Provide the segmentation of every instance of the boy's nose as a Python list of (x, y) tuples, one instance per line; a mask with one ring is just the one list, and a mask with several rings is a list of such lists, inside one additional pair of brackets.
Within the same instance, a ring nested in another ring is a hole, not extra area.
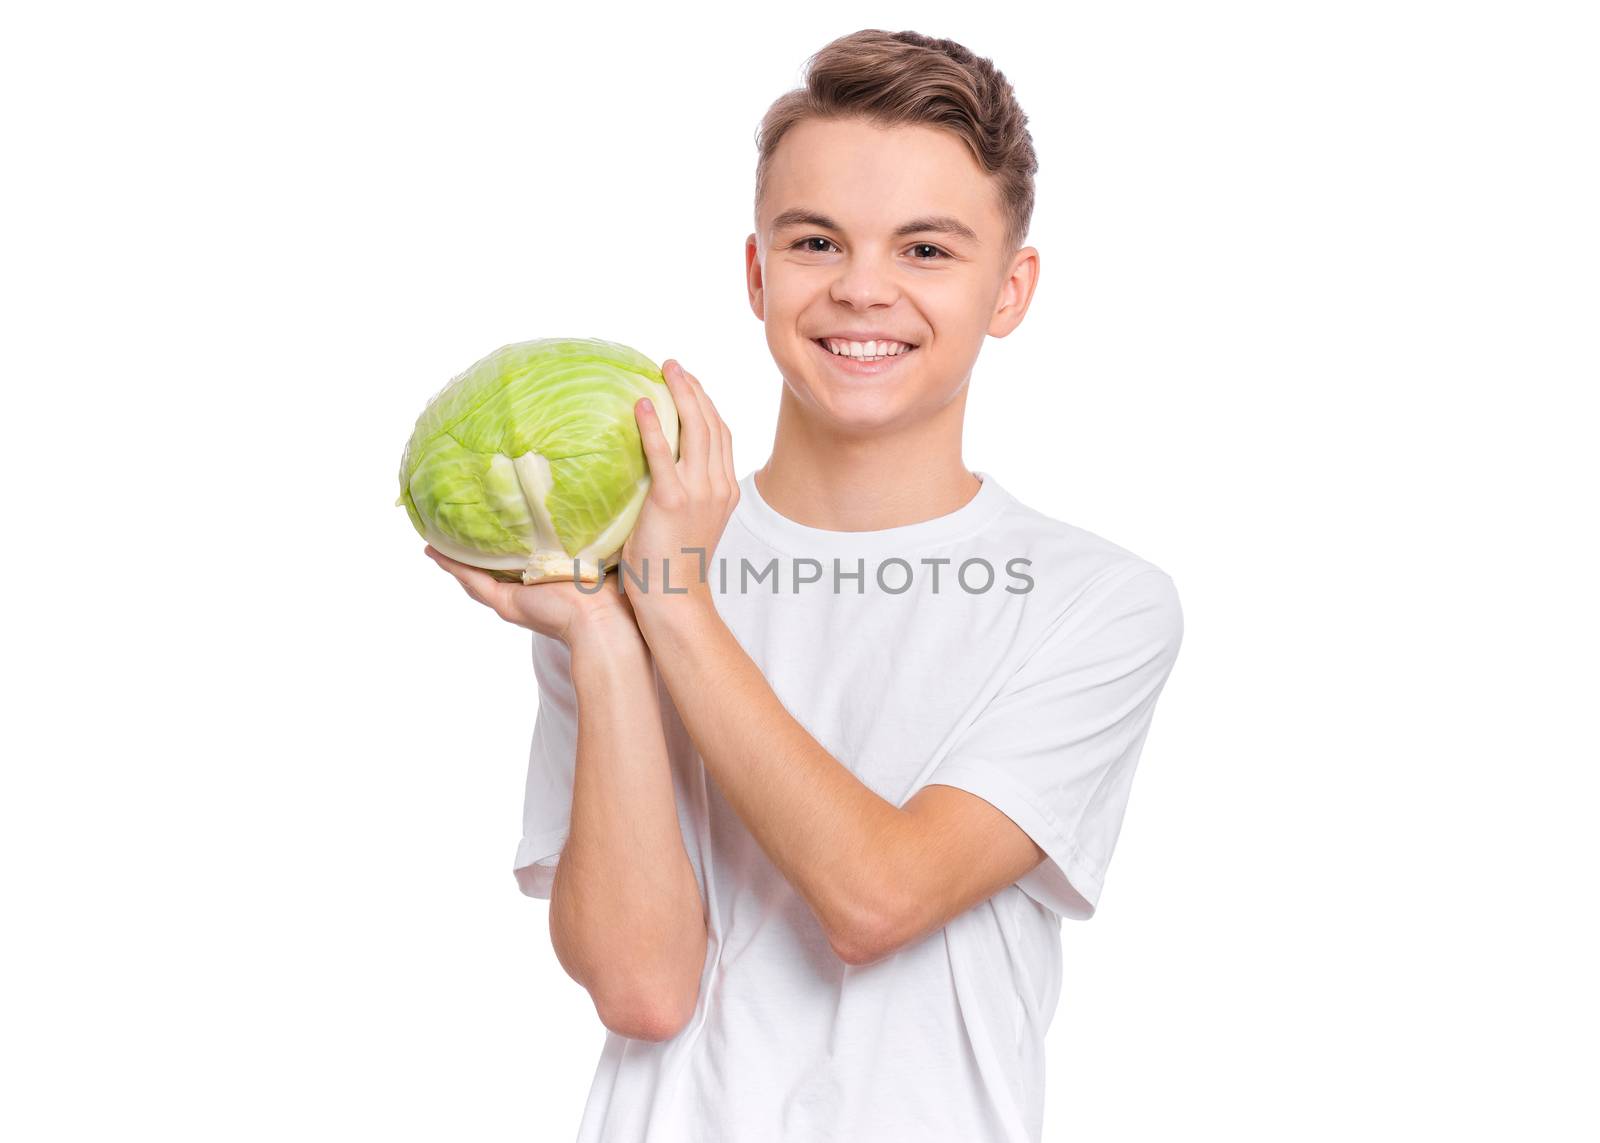
[(893, 281), (889, 268), (872, 259), (853, 260), (842, 267), (831, 288), (831, 295), (835, 301), (861, 309), (876, 305), (890, 304), (898, 297), (898, 290)]

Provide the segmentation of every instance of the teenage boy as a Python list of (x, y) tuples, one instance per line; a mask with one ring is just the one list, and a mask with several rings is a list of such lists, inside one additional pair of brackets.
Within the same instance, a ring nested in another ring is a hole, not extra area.
[(984, 337), (1008, 335), (1022, 322), (1038, 278), (1039, 252), (1025, 247), (1036, 164), (1024, 116), (1002, 74), (952, 41), (869, 29), (834, 41), (809, 61), (805, 86), (773, 104), (759, 134), (755, 232), (745, 243), (749, 298), (785, 384), (772, 455), (759, 471), (737, 478), (728, 430), (698, 380), (670, 361), (664, 372), (682, 424), (676, 461), (647, 401), (635, 408), (653, 485), (616, 572), (592, 595), (573, 584), (511, 585), (428, 551), (502, 617), (531, 628), (539, 701), (515, 874), (523, 893), (549, 899), (550, 934), (561, 965), (588, 990), (609, 1033), (582, 1119), (581, 1141), (1037, 1141), (1042, 1133), (1044, 1041), (1061, 985), (1060, 919), (1093, 915), (1155, 705), (1179, 648), (1183, 620), (1172, 581), (1161, 569), (1104, 539), (1031, 510), (960, 457), (966, 390)]

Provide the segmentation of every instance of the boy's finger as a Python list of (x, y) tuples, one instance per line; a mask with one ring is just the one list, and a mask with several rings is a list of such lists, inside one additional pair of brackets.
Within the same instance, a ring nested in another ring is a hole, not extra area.
[(707, 475), (720, 477), (724, 471), (723, 448), (723, 426), (713, 404), (698, 379), (691, 373), (684, 371), (684, 375), (699, 405), (706, 424), (707, 434)]
[[(650, 399), (641, 397), (635, 403), (634, 408), (642, 445), (649, 469), (653, 486), (665, 490), (681, 490), (672, 450), (664, 435), (659, 417)], [(683, 416), (680, 410), (680, 425)]]
[(456, 578), (466, 592), (476, 600), (488, 606), (494, 607), (497, 593), (502, 584), (486, 571), (463, 563), (440, 553), (430, 545), (424, 550), (442, 568)]
[(724, 467), (730, 487), (737, 492), (738, 483), (731, 439), (731, 431), (725, 423), (720, 426), (723, 443), (723, 459)]
[(663, 372), (677, 409), (682, 439), (678, 458), (691, 482), (705, 479), (709, 430), (693, 385), (677, 360), (669, 359)]

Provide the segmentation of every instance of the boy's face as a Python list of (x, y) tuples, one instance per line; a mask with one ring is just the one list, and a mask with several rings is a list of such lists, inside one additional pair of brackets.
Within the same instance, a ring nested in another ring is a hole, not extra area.
[[(752, 309), (764, 322), (769, 348), (794, 398), (841, 430), (868, 431), (903, 426), (932, 416), (962, 395), (985, 335), (1005, 336), (1022, 320), (1037, 280), (1039, 254), (1030, 246), (1014, 253), (1002, 249), (1005, 224), (996, 187), (960, 140), (945, 131), (918, 125), (883, 128), (859, 121), (806, 120), (787, 132), (772, 159), (755, 232), (746, 242), (747, 281)], [(841, 359), (822, 343), (834, 339), (864, 341), (877, 335), (915, 347), (875, 363)], [(939, 229), (937, 220), (952, 220), (957, 229)]]

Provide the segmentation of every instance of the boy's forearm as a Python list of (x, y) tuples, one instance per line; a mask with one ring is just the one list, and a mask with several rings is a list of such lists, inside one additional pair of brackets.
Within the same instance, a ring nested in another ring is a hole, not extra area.
[(676, 709), (703, 760), (706, 772), (780, 873), (808, 905), (829, 942), (848, 964), (860, 949), (871, 949), (896, 930), (907, 911), (907, 815), (828, 752), (789, 712), (707, 597), (691, 594), (634, 604)]
[(549, 915), (552, 944), (565, 970), (589, 991), (604, 1022), (614, 1030), (624, 1026), (644, 1038), (652, 1027), (671, 1026), (695, 1001), (707, 946), (704, 904), (682, 840), (651, 661), (644, 641), (635, 630), (573, 640), (571, 662), (578, 707), (578, 739), (570, 831), (554, 876)]

